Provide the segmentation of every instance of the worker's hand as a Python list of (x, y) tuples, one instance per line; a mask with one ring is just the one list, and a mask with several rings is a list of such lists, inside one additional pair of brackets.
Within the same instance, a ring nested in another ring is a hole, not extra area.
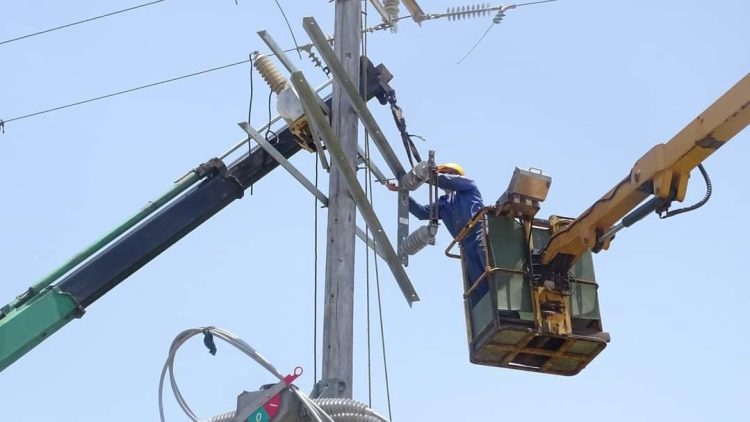
[(385, 185), (388, 190), (396, 192), (398, 191), (398, 187), (396, 183), (392, 182), (387, 182)]

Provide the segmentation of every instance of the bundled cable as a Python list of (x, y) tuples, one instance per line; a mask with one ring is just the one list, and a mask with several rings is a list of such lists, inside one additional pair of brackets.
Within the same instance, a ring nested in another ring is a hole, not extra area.
[[(204, 335), (204, 343), (212, 355), (217, 351), (213, 338), (218, 338), (232, 345), (254, 360), (281, 381), (286, 378), (270, 363), (251, 346), (237, 336), (230, 332), (222, 329), (208, 326), (190, 329), (183, 331), (176, 336), (172, 343), (160, 377), (158, 398), (160, 421), (165, 422), (163, 406), (163, 390), (165, 378), (168, 372), (173, 393), (180, 407), (192, 422), (200, 422), (200, 418), (194, 413), (185, 400), (180, 391), (175, 379), (173, 365), (177, 350), (189, 339), (198, 335)], [(311, 418), (317, 422), (355, 421), (360, 422), (389, 422), (386, 418), (381, 416), (363, 404), (350, 399), (341, 398), (331, 399), (318, 399), (314, 400), (302, 393), (294, 386), (290, 385), (290, 390), (308, 411)], [(228, 422), (233, 420), (235, 416), (235, 411), (229, 411), (210, 419), (209, 422)]]

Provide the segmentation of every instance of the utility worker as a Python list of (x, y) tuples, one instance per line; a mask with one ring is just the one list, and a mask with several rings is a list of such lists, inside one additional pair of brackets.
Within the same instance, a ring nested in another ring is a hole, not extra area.
[[(475, 182), (466, 176), (463, 167), (456, 163), (447, 163), (437, 166), (437, 186), (445, 191), (445, 195), (440, 197), (437, 204), (439, 217), (444, 223), (450, 234), (455, 238), (478, 210), (483, 207), (483, 200)], [(486, 264), (483, 233), (481, 224), (477, 224), (460, 242), (466, 267), (469, 288), (478, 279), (485, 270)], [(429, 206), (420, 204), (410, 196), (409, 201), (409, 212), (420, 220), (426, 220), (430, 218), (430, 211)], [(487, 292), (488, 288), (486, 282), (475, 289), (477, 299)], [(393, 183), (387, 184), (388, 190), (397, 191), (398, 187)]]

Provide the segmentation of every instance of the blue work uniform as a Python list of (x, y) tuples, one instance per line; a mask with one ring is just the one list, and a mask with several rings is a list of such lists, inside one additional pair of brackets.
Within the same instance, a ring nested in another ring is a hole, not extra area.
[[(464, 176), (448, 174), (439, 174), (437, 180), (438, 187), (451, 192), (446, 195), (441, 196), (438, 201), (438, 214), (451, 235), (455, 238), (463, 228), (483, 205), (482, 197), (474, 181)], [(473, 284), (485, 270), (486, 264), (483, 234), (481, 224), (477, 224), (463, 239), (460, 244), (463, 251), (469, 285)], [(421, 220), (429, 219), (430, 215), (429, 206), (420, 204), (410, 197), (409, 202), (409, 210), (412, 215)], [(487, 291), (487, 285), (483, 283), (476, 290), (479, 297)]]

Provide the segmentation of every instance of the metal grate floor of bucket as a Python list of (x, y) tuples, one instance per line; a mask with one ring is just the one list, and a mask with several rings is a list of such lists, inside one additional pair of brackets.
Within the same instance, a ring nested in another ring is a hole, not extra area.
[(606, 347), (607, 341), (603, 338), (580, 336), (557, 336), (532, 332), (525, 328), (504, 327), (498, 330), (481, 344), (472, 345), (471, 363), (514, 369), (569, 376), (577, 374)]

